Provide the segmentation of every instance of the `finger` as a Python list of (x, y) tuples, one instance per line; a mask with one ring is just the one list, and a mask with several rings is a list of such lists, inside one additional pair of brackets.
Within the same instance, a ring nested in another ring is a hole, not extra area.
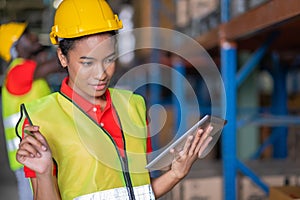
[(41, 146), (42, 144), (35, 136), (34, 134), (36, 133), (31, 133), (34, 135), (28, 135), (24, 136), (23, 140), (22, 141), (19, 146), (23, 146), (25, 144), (29, 144), (37, 148)]
[(21, 157), (17, 158), (17, 161), (21, 163), (21, 164), (25, 164), (24, 163), (26, 159), (24, 156), (19, 156)]
[(32, 154), (25, 149), (19, 149), (17, 152), (17, 156), (31, 157), (30, 154)]
[(208, 136), (209, 138), (209, 135), (213, 128), (212, 126), (209, 126), (204, 133), (203, 133), (199, 142), (197, 145), (196, 150), (195, 148), (195, 152), (199, 152), (201, 147), (206, 139)]
[(193, 142), (189, 151), (189, 155), (192, 156), (194, 153), (198, 143), (199, 143), (199, 141), (203, 132), (203, 129), (198, 129), (196, 135), (195, 133), (195, 137), (193, 141)]
[(185, 157), (186, 151), (185, 149), (184, 151), (184, 148), (180, 150), (181, 149), (178, 150), (174, 148), (169, 151), (173, 154), (174, 157), (174, 160), (177, 161), (181, 160), (181, 158)]
[(200, 158), (202, 154), (207, 147), (210, 142), (211, 142), (213, 138), (210, 136), (208, 137), (207, 137), (200, 149), (198, 153), (198, 158)]
[(206, 139), (210, 134), (213, 129), (213, 128), (210, 124), (209, 126), (204, 132), (202, 135), (199, 143), (200, 145), (201, 146)]
[(194, 136), (193, 135), (189, 135), (191, 136), (188, 136), (183, 148), (184, 149), (179, 149), (178, 151), (180, 156), (184, 156), (185, 154), (189, 152), (190, 148), (191, 147)]
[(26, 126), (25, 124), (24, 131), (24, 138), (29, 135), (33, 137), (35, 137), (34, 133), (39, 131), (39, 127), (37, 126), (32, 126), (27, 124)]
[(25, 160), (26, 162), (26, 157), (22, 155), (18, 155), (17, 154), (16, 159), (19, 163), (24, 164)]
[(24, 164), (25, 164), (25, 163), (28, 158), (32, 158), (30, 153), (29, 152), (25, 150), (19, 149), (17, 152), (16, 156), (16, 160), (21, 163)]
[(33, 133), (34, 132), (39, 131), (39, 126), (35, 126), (31, 125), (33, 126), (29, 125), (25, 125), (24, 129), (25, 135), (27, 134), (28, 135), (32, 135)]
[(40, 157), (40, 153), (37, 146), (32, 144), (32, 143), (28, 142), (31, 140), (32, 141), (37, 141), (30, 136), (30, 140), (29, 138), (28, 140), (29, 136), (28, 137), (27, 135), (26, 140), (22, 141), (22, 143), (20, 143), (19, 148), (20, 151), (24, 151), (28, 152), (27, 156), (29, 156), (33, 158), (34, 157)]
[(43, 151), (47, 151), (47, 150), (49, 146), (44, 136), (39, 132), (35, 132), (34, 134), (36, 138), (40, 143), (40, 144), (39, 148), (43, 150)]
[(173, 149), (170, 149), (170, 153), (173, 154), (174, 158), (175, 161), (176, 159), (176, 162), (179, 158), (178, 151), (175, 150), (175, 148), (171, 148)]
[(46, 151), (48, 146), (48, 144), (46, 140), (39, 131), (39, 126), (28, 126), (24, 128), (25, 133), (28, 134), (23, 138), (28, 138), (29, 142), (36, 146), (37, 147), (41, 150)]
[(39, 131), (34, 131), (36, 132), (30, 132), (34, 135), (33, 136), (29, 135), (26, 135), (23, 139), (19, 146), (19, 148), (27, 150), (30, 153), (31, 157), (40, 157), (42, 151), (48, 150), (47, 149), (44, 145), (40, 140), (40, 139), (35, 136), (40, 134)]
[(172, 155), (175, 151), (175, 149), (173, 147), (171, 150), (170, 148), (170, 153), (172, 153)]
[(18, 162), (26, 166), (30, 166), (31, 162), (32, 162), (31, 157), (21, 155), (17, 155), (16, 158)]

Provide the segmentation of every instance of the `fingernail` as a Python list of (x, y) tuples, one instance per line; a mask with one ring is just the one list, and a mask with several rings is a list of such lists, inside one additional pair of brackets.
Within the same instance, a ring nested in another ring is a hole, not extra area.
[(199, 129), (198, 134), (200, 137), (202, 135), (203, 131), (203, 129)]
[(42, 146), (42, 150), (46, 151), (47, 149), (43, 144)]
[(35, 156), (32, 154), (29, 155), (33, 158)]
[(41, 154), (39, 153), (37, 153), (37, 157), (41, 157)]

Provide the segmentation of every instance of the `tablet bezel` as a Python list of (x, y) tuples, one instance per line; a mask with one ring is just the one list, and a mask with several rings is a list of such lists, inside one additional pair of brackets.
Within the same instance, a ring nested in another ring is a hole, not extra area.
[(164, 149), (161, 153), (145, 166), (148, 170), (161, 170), (171, 165), (171, 164), (174, 159), (174, 155), (169, 151), (174, 148), (175, 150), (180, 151), (183, 147), (188, 136), (193, 135), (195, 135), (197, 131), (196, 130), (200, 127), (204, 129), (208, 128), (209, 123), (213, 126), (213, 130), (211, 131), (210, 135), (212, 138), (212, 140), (206, 148), (200, 157), (200, 159), (205, 157), (211, 150), (215, 145), (219, 138), (222, 130), (227, 121), (221, 118), (214, 116), (208, 115), (206, 115), (194, 125), (180, 137), (177, 139), (172, 143), (165, 148)]

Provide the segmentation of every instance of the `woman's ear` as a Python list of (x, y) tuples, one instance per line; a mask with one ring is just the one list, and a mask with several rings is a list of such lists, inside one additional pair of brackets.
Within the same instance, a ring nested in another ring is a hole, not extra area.
[(57, 55), (63, 68), (66, 68), (68, 66), (68, 62), (67, 58), (62, 52), (60, 48), (57, 48)]

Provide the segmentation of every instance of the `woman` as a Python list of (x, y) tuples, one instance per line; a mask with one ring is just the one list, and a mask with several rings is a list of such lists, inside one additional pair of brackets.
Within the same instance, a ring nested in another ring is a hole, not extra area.
[(210, 129), (203, 133), (200, 129), (194, 138), (189, 138), (183, 150), (176, 156), (169, 171), (157, 178), (151, 179), (148, 171), (144, 168), (147, 162), (146, 153), (151, 151), (151, 143), (147, 133), (146, 108), (143, 98), (129, 91), (109, 88), (109, 83), (115, 71), (115, 49), (116, 41), (114, 35), (116, 30), (120, 29), (122, 25), (107, 3), (103, 0), (64, 0), (56, 11), (55, 22), (50, 35), (52, 43), (59, 44), (57, 52), (61, 65), (68, 70), (69, 75), (62, 83), (61, 91), (22, 106), (23, 116), (18, 126), (18, 131), (24, 133), (17, 155), (17, 160), (27, 167), (27, 176), (31, 178), (35, 199), (138, 199), (154, 199), (161, 196), (173, 188), (182, 178), (186, 176), (194, 162), (201, 153), (200, 149), (201, 145), (208, 136)]

